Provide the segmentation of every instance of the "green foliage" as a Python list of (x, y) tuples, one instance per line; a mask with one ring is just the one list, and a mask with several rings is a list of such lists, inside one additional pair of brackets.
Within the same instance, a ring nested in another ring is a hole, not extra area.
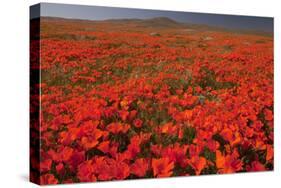
[(188, 127), (184, 128), (183, 134), (183, 137), (181, 141), (181, 142), (187, 144), (192, 144), (194, 139), (196, 136), (196, 129), (192, 127)]
[(225, 150), (225, 145), (230, 143), (224, 139), (220, 134), (216, 133), (216, 134), (212, 136), (212, 139), (218, 142), (219, 142), (220, 146), (220, 148), (219, 146), (220, 151), (224, 152)]
[(214, 72), (214, 71), (207, 69), (209, 68), (204, 67), (201, 69), (201, 73), (205, 76), (198, 82), (198, 84), (200, 87), (206, 89), (204, 88), (209, 87), (215, 90), (224, 89), (229, 89), (234, 87), (238, 85), (237, 84), (232, 82), (219, 82), (216, 80), (216, 76)]
[(130, 143), (130, 139), (128, 135), (129, 134), (125, 134), (121, 133), (123, 134), (119, 133), (121, 134), (109, 134), (109, 140), (116, 142), (119, 144), (118, 151), (119, 152), (125, 152), (123, 151), (127, 150), (127, 148)]
[(86, 154), (86, 159), (90, 159), (95, 156), (102, 156), (105, 154), (103, 152), (94, 147), (95, 148), (92, 148), (87, 151), (86, 150), (85, 156)]
[(201, 171), (201, 175), (204, 175), (217, 174), (218, 169), (217, 169), (215, 165), (211, 165), (205, 168)]
[(207, 147), (205, 147), (201, 153), (200, 155), (207, 159), (208, 160), (214, 162), (216, 161), (216, 156), (215, 152), (213, 152)]

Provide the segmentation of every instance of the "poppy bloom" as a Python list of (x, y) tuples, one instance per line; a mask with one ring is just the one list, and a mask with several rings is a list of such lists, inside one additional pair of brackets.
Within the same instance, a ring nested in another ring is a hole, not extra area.
[(141, 127), (143, 122), (141, 122), (143, 121), (139, 119), (135, 119), (133, 123), (136, 128), (140, 128)]
[(48, 160), (44, 160), (44, 161), (40, 163), (40, 171), (43, 172), (49, 171), (51, 169), (52, 161), (51, 159), (46, 159)]
[(163, 157), (166, 156), (172, 161), (175, 163), (179, 164), (182, 168), (183, 167), (186, 165), (187, 159), (186, 154), (188, 147), (189, 146), (185, 145), (179, 146), (181, 145), (177, 143), (173, 146), (171, 146), (163, 149), (161, 154)]
[(205, 167), (207, 163), (207, 161), (204, 157), (200, 157), (196, 156), (197, 157), (192, 157), (191, 160), (189, 160), (190, 165), (192, 166), (196, 173), (196, 175), (199, 175), (201, 172)]
[(220, 173), (231, 173), (242, 170), (243, 163), (242, 162), (239, 158), (238, 160), (236, 153), (232, 153), (234, 154), (224, 156), (218, 149), (216, 152), (216, 165), (219, 170)]
[(247, 166), (247, 171), (253, 171), (251, 172), (261, 171), (265, 171), (266, 170), (265, 166), (258, 161), (253, 161), (250, 166)]
[(82, 163), (85, 159), (85, 151), (79, 151), (81, 152), (75, 151), (72, 155), (68, 161), (69, 166), (70, 170), (72, 170), (76, 169), (78, 165)]
[(95, 169), (93, 165), (92, 161), (86, 161), (82, 163), (78, 166), (78, 170), (77, 177), (78, 177), (80, 181), (87, 182), (96, 181), (96, 177), (94, 173), (95, 171)]
[(112, 123), (110, 124), (106, 127), (108, 131), (114, 134), (122, 133), (126, 133), (130, 127), (130, 125), (128, 124), (116, 123)]
[(155, 158), (152, 159), (152, 163), (153, 175), (156, 177), (168, 177), (172, 175), (174, 167), (174, 162), (170, 161), (169, 158), (166, 157), (166, 158), (155, 159)]
[(129, 176), (130, 172), (130, 169), (128, 165), (124, 162), (117, 162), (115, 168), (115, 177), (117, 180), (121, 180), (125, 179)]
[(102, 151), (104, 153), (108, 153), (110, 149), (110, 141), (103, 141), (105, 142), (101, 142), (98, 147), (98, 149)]
[(271, 121), (273, 118), (273, 114), (271, 110), (267, 109), (264, 110), (265, 118), (267, 121)]
[(81, 145), (87, 150), (88, 150), (94, 147), (99, 143), (97, 139), (98, 138), (88, 137), (82, 137), (81, 141)]
[(148, 169), (149, 168), (148, 163), (145, 159), (141, 158), (142, 159), (137, 159), (131, 166), (131, 173), (137, 175), (139, 177), (144, 177)]
[(266, 160), (269, 161), (273, 159), (274, 155), (273, 151), (273, 147), (271, 145), (267, 145), (267, 149)]
[(46, 175), (42, 175), (40, 178), (40, 184), (43, 185), (58, 184), (58, 181), (53, 174), (44, 174)]
[(63, 163), (58, 163), (60, 164), (56, 165), (56, 170), (58, 174), (63, 175), (65, 173), (65, 169)]

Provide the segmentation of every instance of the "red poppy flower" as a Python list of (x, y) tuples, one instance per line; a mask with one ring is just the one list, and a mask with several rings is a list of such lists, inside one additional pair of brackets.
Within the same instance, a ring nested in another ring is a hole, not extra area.
[(149, 166), (148, 167), (148, 163), (147, 160), (146, 160), (142, 158), (138, 159), (131, 165), (131, 173), (137, 175), (139, 177), (144, 177), (147, 171)]
[(248, 166), (246, 167), (247, 171), (254, 172), (261, 171), (265, 171), (266, 170), (265, 166), (258, 161), (253, 161), (250, 166)]
[(46, 175), (42, 175), (40, 178), (40, 184), (43, 185), (58, 184), (58, 181), (53, 174), (44, 174)]
[(56, 165), (56, 172), (61, 175), (63, 175), (65, 173), (65, 169), (63, 163), (58, 163), (60, 164)]
[(273, 118), (273, 114), (271, 110), (267, 109), (264, 110), (265, 118), (267, 121), (271, 121)]
[(46, 159), (48, 160), (44, 160), (44, 161), (40, 163), (40, 169), (41, 173), (49, 171), (51, 169), (52, 161), (51, 159)]
[(95, 169), (94, 164), (93, 166), (92, 161), (88, 160), (90, 161), (86, 161), (82, 163), (78, 166), (78, 170), (77, 177), (78, 177), (80, 181), (85, 182), (89, 182), (96, 181), (96, 176), (94, 175)]
[(135, 119), (133, 123), (136, 128), (140, 128), (141, 127), (143, 122), (141, 122), (143, 121), (139, 119)]
[(106, 126), (108, 127), (106, 127), (108, 131), (114, 134), (122, 133), (126, 133), (130, 127), (130, 125), (128, 124), (116, 123), (112, 123), (108, 125)]
[(115, 173), (115, 178), (118, 180), (122, 180), (127, 178), (130, 174), (130, 169), (128, 165), (124, 162), (116, 162), (115, 168), (116, 172), (115, 170), (116, 175)]

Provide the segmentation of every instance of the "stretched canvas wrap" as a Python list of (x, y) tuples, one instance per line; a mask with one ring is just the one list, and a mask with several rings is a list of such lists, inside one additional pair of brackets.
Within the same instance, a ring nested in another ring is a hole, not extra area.
[(273, 18), (196, 13), (74, 5), (41, 3), (30, 7), (30, 169), (30, 181), (42, 185), (87, 182), (202, 175), (265, 171), (273, 171)]

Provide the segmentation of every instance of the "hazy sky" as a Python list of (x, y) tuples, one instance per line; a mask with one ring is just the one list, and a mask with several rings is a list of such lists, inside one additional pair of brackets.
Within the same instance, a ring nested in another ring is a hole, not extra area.
[[(167, 11), (153, 10), (141, 9), (117, 8), (109, 7), (93, 6), (77, 5), (61, 4), (45, 3), (41, 3), (41, 16), (47, 16), (69, 18), (83, 19), (96, 20), (117, 19), (126, 18), (137, 18), (144, 19), (156, 17), (166, 17), (170, 18), (179, 22), (201, 24), (206, 24), (214, 26), (218, 26), (232, 29), (236, 29), (255, 30), (273, 32), (273, 18), (267, 17), (240, 16), (224, 15), (214, 14), (192, 13), (187, 12)], [(31, 11), (31, 18), (38, 17), (38, 14), (33, 14)]]

